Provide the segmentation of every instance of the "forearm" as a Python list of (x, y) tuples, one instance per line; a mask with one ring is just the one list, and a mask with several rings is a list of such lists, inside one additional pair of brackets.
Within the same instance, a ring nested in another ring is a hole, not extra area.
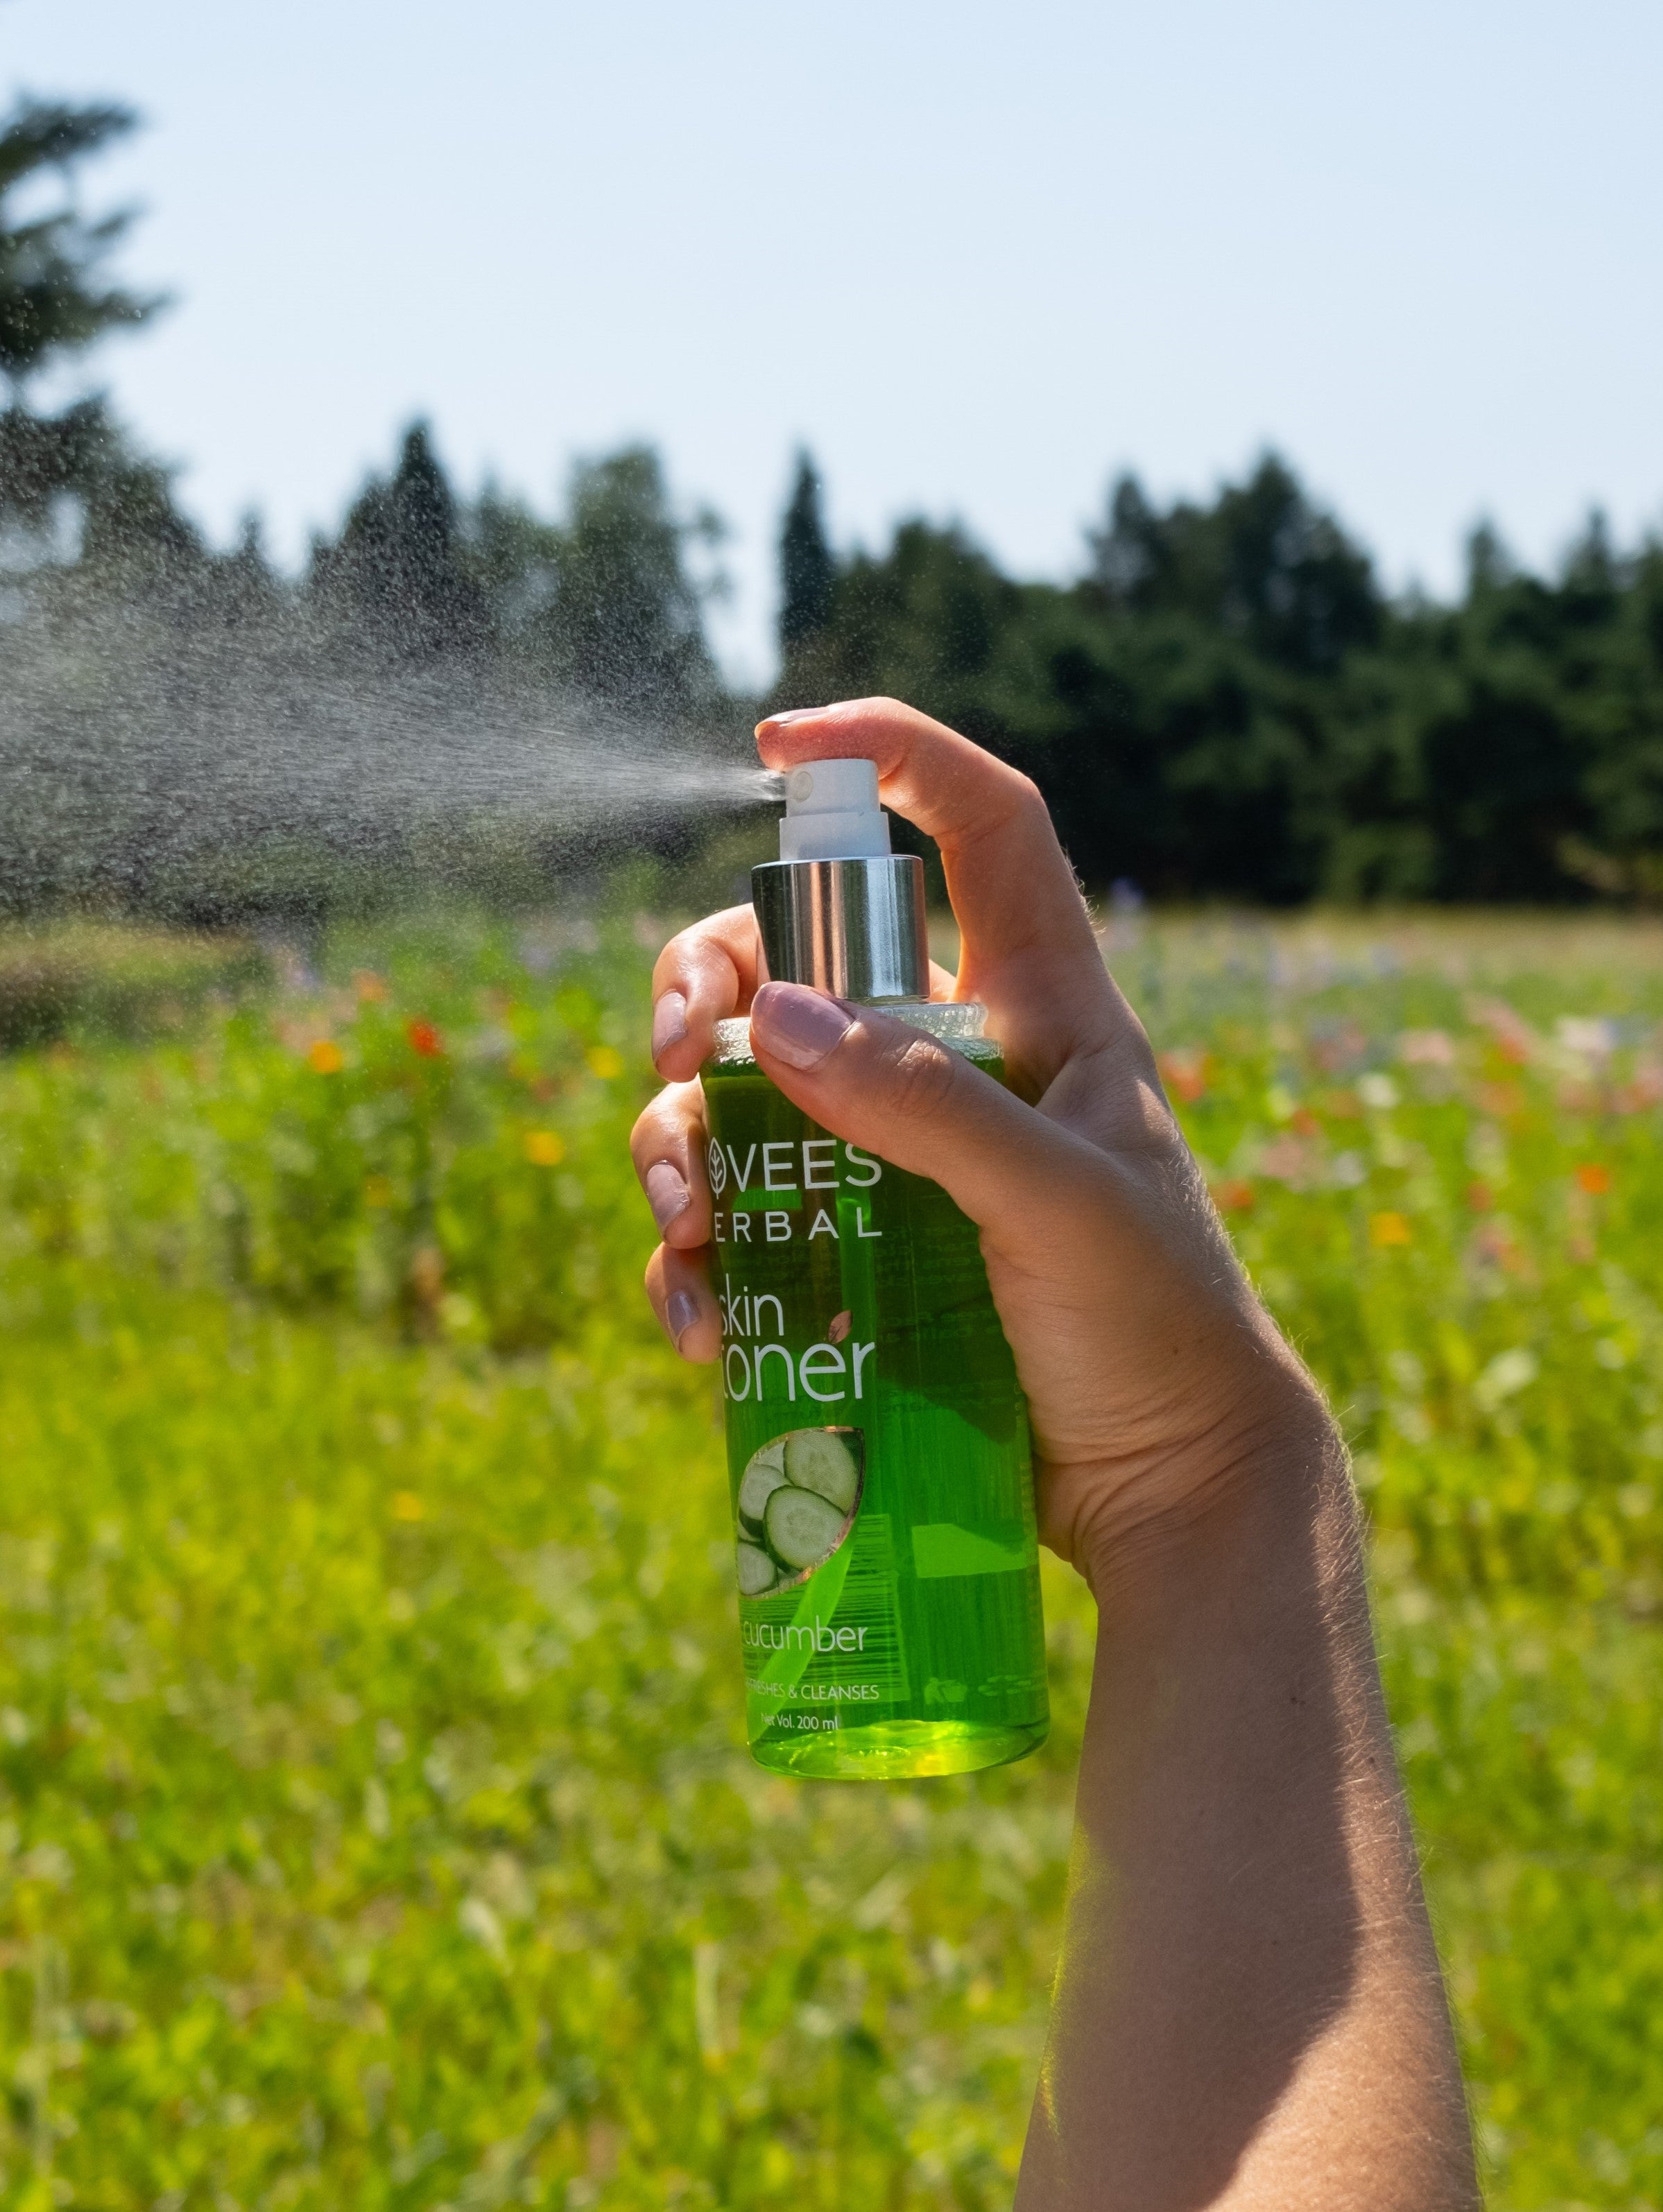
[(1100, 1577), (1097, 1668), (1082, 1757), (1070, 1891), (1052, 2029), (1017, 2197), (1022, 2212), (1271, 2207), (1277, 2212), (1439, 2212), (1477, 2203), (1458, 2066), (1378, 1682), (1349, 1486), (1326, 1425), (1306, 1421), (1180, 1528), (1129, 1543), (1112, 1575)]

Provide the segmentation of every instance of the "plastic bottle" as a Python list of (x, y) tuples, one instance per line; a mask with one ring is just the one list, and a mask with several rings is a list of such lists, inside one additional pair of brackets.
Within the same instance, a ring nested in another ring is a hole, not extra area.
[[(793, 1105), (756, 1066), (744, 1019), (718, 1024), (716, 1051), (704, 1072), (715, 1219), (714, 1275), (723, 1322), (722, 1375), (751, 1750), (764, 1767), (804, 1776), (892, 1778), (969, 1771), (1019, 1758), (1044, 1741), (1049, 1722), (1026, 1407), (990, 1294), (975, 1228), (940, 1187), (831, 1135)], [(810, 984), (915, 1023), (1002, 1080), (1002, 1059), (978, 1006), (929, 1003), (922, 862), (892, 853), (872, 763), (819, 761), (789, 773), (779, 860), (752, 872), (764, 976)]]

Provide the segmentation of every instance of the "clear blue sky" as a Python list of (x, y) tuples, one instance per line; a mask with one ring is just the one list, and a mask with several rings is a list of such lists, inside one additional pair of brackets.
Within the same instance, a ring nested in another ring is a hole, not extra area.
[(211, 0), (0, 0), (0, 88), (132, 100), (150, 127), (88, 176), (88, 204), (131, 195), (149, 207), (125, 267), (176, 291), (178, 305), (150, 333), (107, 345), (94, 374), (151, 445), (185, 463), (184, 499), (219, 537), (253, 502), (290, 560), (421, 411), (463, 485), (490, 471), (551, 505), (572, 456), (645, 434), (662, 445), (678, 490), (730, 518), (736, 599), (718, 634), (731, 667), (764, 675), (771, 659), (774, 532), (794, 442), (807, 439), (824, 466), (835, 534), (875, 544), (903, 512), (958, 516), (1019, 572), (1068, 574), (1112, 471), (1133, 465), (1157, 492), (1203, 491), (1274, 441), (1373, 548), (1390, 580), (1451, 585), (1465, 530), (1485, 512), (1527, 558), (1553, 557), (1594, 501), (1626, 535), (1663, 520), (1663, 9), (1653, 0), (1398, 0), (1390, 8), (1317, 1), (839, 0), (838, 6), (677, 0), (291, 0), (258, 8)]

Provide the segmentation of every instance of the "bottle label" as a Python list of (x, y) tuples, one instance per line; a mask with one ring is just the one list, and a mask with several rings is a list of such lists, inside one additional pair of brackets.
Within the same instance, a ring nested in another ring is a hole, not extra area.
[(845, 1732), (866, 1723), (1002, 1727), (1043, 1723), (1046, 1703), (1026, 1407), (987, 1283), (977, 1231), (941, 1188), (817, 1127), (752, 1066), (706, 1070), (714, 1284), (719, 1303), (743, 1656), (752, 1742), (795, 1741), (803, 1730)]

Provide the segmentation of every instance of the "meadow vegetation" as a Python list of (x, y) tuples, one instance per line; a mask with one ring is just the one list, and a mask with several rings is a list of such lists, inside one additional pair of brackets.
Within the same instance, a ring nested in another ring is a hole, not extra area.
[[(390, 921), (165, 996), (161, 1025), (122, 1036), (93, 997), (0, 1070), (0, 2204), (126, 2207), (992, 2207), (1008, 2203), (1046, 2014), (1093, 1624), (1083, 1588), (1047, 1568), (1055, 1733), (1039, 1756), (990, 1775), (886, 1788), (784, 1782), (747, 1761), (717, 1412), (710, 1376), (677, 1368), (636, 1291), (651, 1235), (623, 1144), (643, 1096), (648, 922)], [(1639, 923), (1312, 918), (1297, 923), (1117, 921), (1106, 950), (1157, 1038), (1168, 1085), (1246, 1261), (1342, 1414), (1370, 1517), (1386, 1675), (1496, 2207), (1663, 2204), (1663, 932)]]

